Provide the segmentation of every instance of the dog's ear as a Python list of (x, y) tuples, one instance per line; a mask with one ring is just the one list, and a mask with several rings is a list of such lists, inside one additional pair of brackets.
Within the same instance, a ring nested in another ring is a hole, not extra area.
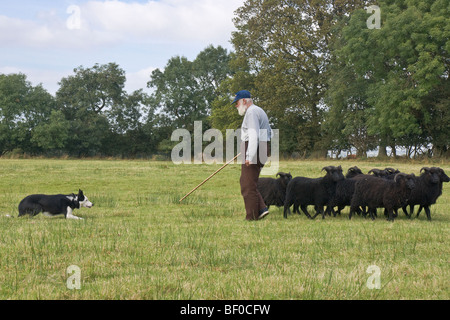
[(78, 197), (78, 201), (83, 201), (84, 199), (84, 195), (82, 190), (80, 188), (79, 190)]

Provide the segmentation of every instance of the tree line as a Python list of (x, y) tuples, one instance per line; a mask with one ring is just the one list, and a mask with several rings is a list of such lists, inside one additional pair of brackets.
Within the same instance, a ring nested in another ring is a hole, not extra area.
[[(388, 156), (388, 147), (395, 156), (396, 147), (404, 147), (408, 156), (419, 155), (425, 150), (427, 156), (448, 157), (450, 153), (449, 25), (448, 0), (381, 0), (377, 1), (333, 0), (247, 0), (235, 13), (234, 23), (237, 30), (230, 35), (234, 49), (231, 53), (221, 47), (208, 46), (192, 61), (182, 56), (171, 57), (163, 70), (157, 69), (149, 76), (148, 88), (153, 92), (147, 95), (142, 89), (129, 93), (125, 91), (126, 73), (115, 63), (75, 68), (74, 74), (62, 79), (54, 97), (40, 85), (32, 86), (23, 74), (0, 75), (0, 154), (23, 153), (34, 155), (83, 157), (88, 156), (147, 157), (159, 154), (168, 155), (177, 142), (170, 141), (172, 132), (180, 127), (193, 131), (194, 121), (202, 121), (204, 129), (215, 128), (223, 131), (238, 128), (243, 120), (230, 105), (233, 94), (242, 89), (250, 90), (255, 98), (255, 102), (266, 110), (274, 128), (280, 129), (280, 152), (286, 155), (296, 154), (302, 157), (325, 157), (329, 151), (336, 153), (354, 149), (360, 157), (377, 148), (380, 156)], [(376, 4), (380, 11), (380, 28), (369, 28), (368, 21), (373, 13), (364, 8)]]

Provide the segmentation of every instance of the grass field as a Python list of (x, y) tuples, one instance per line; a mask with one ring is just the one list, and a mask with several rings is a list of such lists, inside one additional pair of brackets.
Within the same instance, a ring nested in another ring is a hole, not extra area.
[[(408, 220), (403, 214), (392, 224), (380, 217), (374, 221), (356, 216), (349, 222), (347, 207), (341, 217), (309, 220), (305, 216), (292, 215), (285, 221), (281, 209), (271, 207), (271, 213), (264, 221), (246, 222), (239, 186), (240, 166), (231, 165), (181, 204), (177, 201), (221, 166), (197, 165), (176, 166), (169, 162), (86, 160), (0, 160), (0, 299), (132, 299), (187, 300), (335, 299), (450, 299), (450, 246), (450, 183), (444, 184), (443, 194), (432, 208), (432, 223), (428, 222), (424, 213), (417, 219)], [(80, 221), (40, 216), (33, 218), (17, 218), (17, 205), (24, 196), (34, 193), (76, 193), (80, 187), (95, 205), (92, 209), (75, 210), (75, 214), (85, 219)], [(365, 172), (372, 168), (394, 167), (417, 175), (423, 166), (440, 166), (450, 175), (449, 162), (431, 164), (415, 163), (328, 161), (287, 161), (281, 163), (280, 171), (289, 171), (295, 176), (319, 177), (325, 165), (342, 165), (345, 171), (356, 164)], [(69, 290), (67, 268), (74, 265), (81, 269), (81, 290)], [(380, 269), (381, 289), (368, 289), (367, 282), (372, 275), (366, 271), (373, 264)]]

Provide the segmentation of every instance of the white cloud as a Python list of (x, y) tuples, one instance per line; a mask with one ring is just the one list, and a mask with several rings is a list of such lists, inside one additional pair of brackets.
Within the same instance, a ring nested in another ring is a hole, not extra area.
[(68, 6), (69, 11), (58, 13), (55, 9), (39, 12), (35, 20), (24, 20), (0, 15), (0, 41), (4, 47), (9, 45), (31, 47), (79, 48), (83, 49), (108, 45), (116, 45), (127, 41), (150, 43), (158, 43), (201, 42), (214, 43), (223, 45), (229, 41), (233, 25), (232, 21), (233, 13), (243, 2), (243, 0), (173, 0), (149, 1), (145, 3), (131, 3), (114, 0), (110, 1), (89, 1), (74, 7), (80, 10), (73, 10), (73, 6)]
[(21, 20), (16, 18), (11, 18), (4, 16), (0, 16), (0, 39), (2, 46), (13, 45), (29, 45), (33, 46), (36, 44), (36, 40), (39, 42), (48, 40), (51, 36), (51, 31), (45, 26), (41, 26), (37, 24), (32, 21)]
[(26, 75), (29, 82), (34, 86), (41, 84), (43, 84), (46, 90), (51, 94), (55, 94), (59, 87), (58, 83), (63, 77), (67, 76), (68, 72), (52, 70), (46, 70), (34, 68), (14, 67), (9, 66), (0, 67), (0, 74), (6, 74), (21, 73)]
[(125, 89), (130, 93), (136, 90), (143, 89), (145, 93), (146, 92), (150, 92), (151, 90), (147, 88), (147, 84), (150, 80), (150, 77), (153, 71), (157, 69), (157, 68), (152, 67), (148, 67), (137, 71), (138, 72), (127, 72), (126, 76), (127, 80), (126, 83), (126, 87)]
[[(151, 90), (146, 87), (152, 71), (157, 68), (163, 68), (169, 58), (176, 55), (184, 55), (191, 59), (208, 45), (231, 47), (229, 42), (234, 26), (232, 22), (234, 11), (244, 4), (244, 0), (152, 0), (139, 2), (111, 0), (80, 0), (76, 1), (65, 1), (66, 5), (47, 0), (45, 5), (35, 5), (24, 14), (7, 14), (0, 12), (0, 73), (24, 73), (33, 84), (43, 83), (45, 87), (53, 95), (58, 88), (58, 82), (72, 72), (73, 68), (82, 65), (89, 68), (96, 63), (116, 62), (126, 71), (127, 77), (126, 91), (131, 92), (138, 89)], [(78, 3), (75, 7), (68, 3)]]
[(242, 4), (243, 0), (164, 0), (162, 1), (149, 1), (145, 3), (126, 3), (119, 1), (91, 1), (82, 7), (82, 14), (94, 28), (126, 37), (130, 36), (146, 40), (153, 39), (169, 41), (196, 41), (201, 40), (222, 41), (229, 38), (233, 26), (231, 18), (235, 10)]

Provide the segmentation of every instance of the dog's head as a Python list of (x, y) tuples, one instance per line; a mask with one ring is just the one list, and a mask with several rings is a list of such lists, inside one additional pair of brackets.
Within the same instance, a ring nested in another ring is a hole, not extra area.
[(77, 201), (79, 202), (80, 208), (83, 207), (87, 208), (91, 208), (95, 205), (93, 203), (89, 201), (87, 197), (84, 195), (82, 190), (79, 190), (79, 192), (77, 196)]

